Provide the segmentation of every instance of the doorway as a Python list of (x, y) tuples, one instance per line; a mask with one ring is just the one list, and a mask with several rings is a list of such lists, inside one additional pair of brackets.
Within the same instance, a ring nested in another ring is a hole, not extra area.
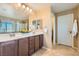
[(65, 14), (67, 15), (62, 15), (57, 17), (57, 44), (63, 44), (69, 46), (73, 46), (73, 40), (72, 35), (71, 31), (72, 33), (73, 20), (74, 19), (73, 14)]

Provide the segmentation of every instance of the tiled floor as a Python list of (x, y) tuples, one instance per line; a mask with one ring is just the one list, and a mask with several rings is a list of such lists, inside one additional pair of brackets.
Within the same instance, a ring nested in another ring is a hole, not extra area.
[(79, 56), (79, 52), (76, 50), (70, 47), (63, 45), (57, 45), (57, 46), (51, 49), (45, 49), (43, 48), (39, 50), (35, 53), (31, 56)]

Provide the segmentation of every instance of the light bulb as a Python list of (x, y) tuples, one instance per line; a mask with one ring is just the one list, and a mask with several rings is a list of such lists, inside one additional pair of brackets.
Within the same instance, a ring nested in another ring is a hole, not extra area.
[(26, 8), (28, 12), (29, 8), (29, 7)]
[(25, 5), (22, 5), (23, 8), (25, 8)]
[(19, 8), (21, 5), (21, 3), (18, 3)]
[(30, 9), (30, 12), (32, 12), (32, 9)]

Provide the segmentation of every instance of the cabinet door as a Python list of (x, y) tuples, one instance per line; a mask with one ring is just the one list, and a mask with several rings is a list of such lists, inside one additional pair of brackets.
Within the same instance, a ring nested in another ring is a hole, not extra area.
[(22, 38), (24, 39), (20, 39), (19, 42), (19, 53), (18, 51), (19, 55), (20, 56), (27, 56), (28, 54), (28, 38)]
[(42, 48), (43, 44), (43, 35), (40, 35), (39, 44), (39, 48)]
[(0, 44), (0, 57), (1, 55), (1, 42)]
[(39, 48), (39, 35), (35, 36), (35, 50), (36, 52)]
[(29, 37), (29, 55), (32, 55), (34, 52), (34, 37)]
[(2, 48), (0, 48), (1, 52), (1, 56), (17, 56), (17, 41), (7, 41), (9, 42), (5, 42), (1, 43), (0, 47)]
[(79, 5), (78, 7), (78, 32), (79, 30)]

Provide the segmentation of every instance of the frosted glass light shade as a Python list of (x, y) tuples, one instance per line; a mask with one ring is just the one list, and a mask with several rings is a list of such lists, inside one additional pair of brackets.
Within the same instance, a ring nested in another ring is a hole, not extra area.
[(32, 12), (32, 9), (30, 9), (30, 12)]
[(18, 3), (19, 8), (21, 5), (21, 3)]
[(25, 5), (22, 5), (23, 8), (25, 8)]
[(29, 7), (26, 7), (27, 11), (29, 10)]

